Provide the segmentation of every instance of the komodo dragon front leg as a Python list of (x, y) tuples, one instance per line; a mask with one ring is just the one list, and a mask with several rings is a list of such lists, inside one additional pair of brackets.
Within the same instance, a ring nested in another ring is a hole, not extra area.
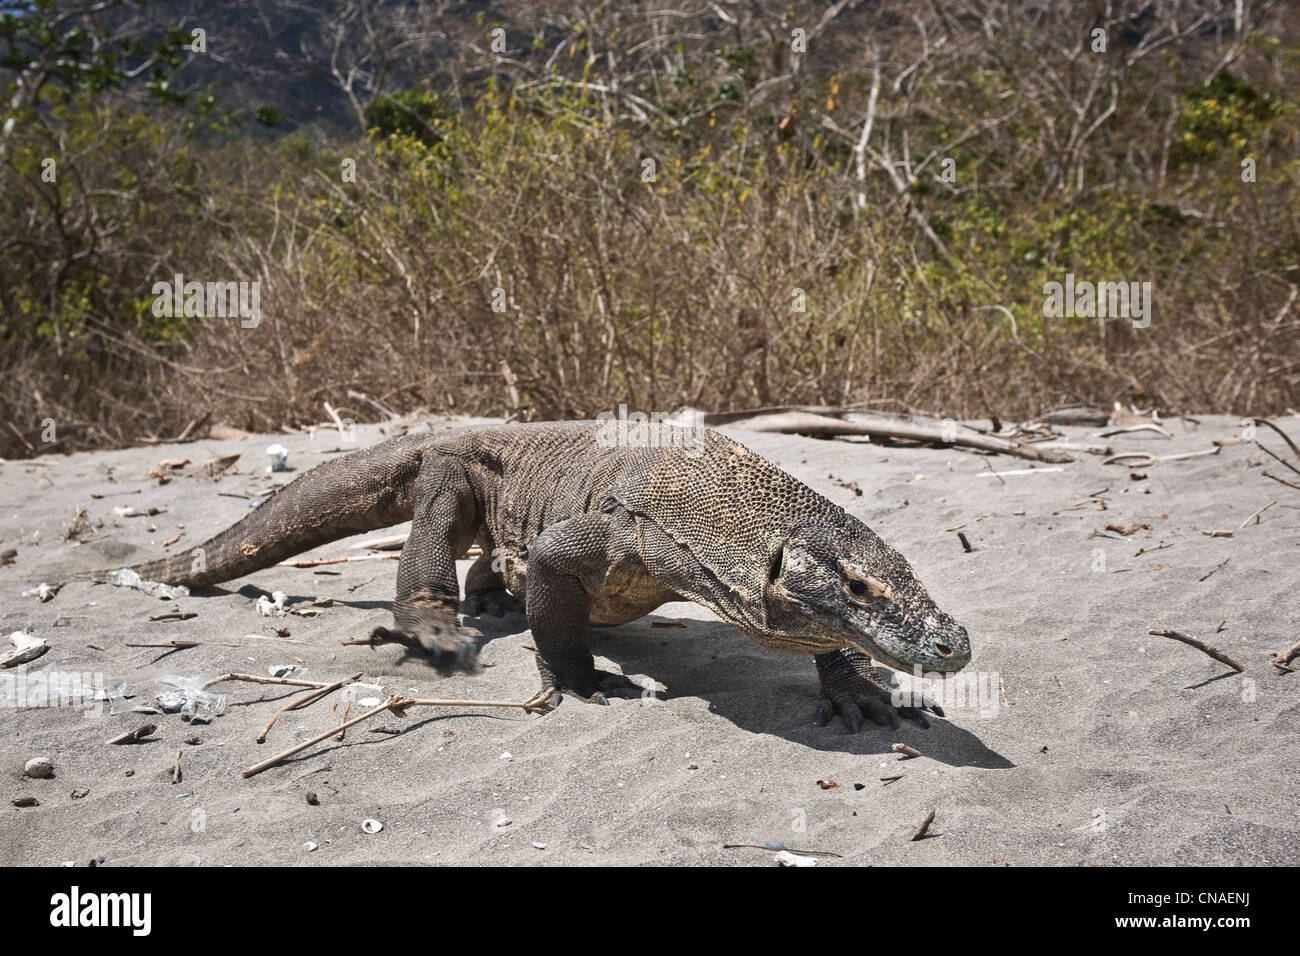
[(532, 700), (540, 703), (550, 699), (555, 693), (569, 691), (594, 703), (607, 704), (607, 696), (639, 697), (644, 690), (624, 676), (596, 670), (588, 636), (593, 596), (600, 593), (608, 573), (630, 546), (623, 525), (616, 516), (603, 513), (579, 515), (560, 522), (540, 533), (529, 550), (526, 595), (526, 613), (535, 643), (542, 689)]
[(399, 561), (395, 601), (393, 611), (395, 628), (376, 627), (370, 636), (400, 643), (438, 658), (449, 655), (462, 665), (474, 661), (477, 633), (460, 625), (457, 615), (459, 592), (455, 566), (456, 558), (467, 550), (476, 533), (477, 513), (473, 490), (461, 464), (454, 459), (430, 456), (422, 464), (419, 472), (411, 531)]

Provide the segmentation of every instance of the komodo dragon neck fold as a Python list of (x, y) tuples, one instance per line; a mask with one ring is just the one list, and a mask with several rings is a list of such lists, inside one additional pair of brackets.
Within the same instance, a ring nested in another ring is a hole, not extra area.
[[(656, 444), (612, 444), (598, 422), (556, 422), (467, 428), (444, 433), (404, 436), (331, 460), (302, 475), (229, 528), (190, 552), (136, 566), (141, 578), (201, 587), (241, 577), (333, 540), (410, 520), (413, 528), (399, 561), (393, 629), (376, 630), (429, 653), (472, 654), (476, 633), (456, 616), (524, 608), (536, 645), (544, 696), (567, 691), (594, 702), (643, 692), (625, 677), (596, 671), (588, 642), (588, 627), (618, 625), (645, 615), (664, 602), (683, 599), (701, 603), (763, 645), (814, 655), (823, 690), (818, 723), (837, 713), (856, 731), (865, 717), (897, 726), (899, 715), (927, 724), (922, 708), (894, 708), (871, 659), (894, 668), (944, 673), (962, 669), (971, 656), (967, 631), (937, 608), (905, 559), (858, 520), (743, 445), (705, 428)], [(477, 540), (484, 551), (469, 570), (463, 603), (454, 564)]]

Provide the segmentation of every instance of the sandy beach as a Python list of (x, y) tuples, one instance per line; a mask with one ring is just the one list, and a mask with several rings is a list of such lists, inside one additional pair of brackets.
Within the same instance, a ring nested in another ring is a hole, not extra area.
[[(17, 553), (0, 571), (3, 636), (24, 629), (50, 646), (40, 659), (0, 672), (1, 864), (191, 865), (524, 864), (776, 865), (773, 849), (723, 846), (775, 844), (824, 853), (817, 865), (1275, 865), (1300, 863), (1300, 675), (1269, 667), (1270, 656), (1300, 639), (1300, 492), (1262, 474), (1298, 479), (1249, 442), (1225, 445), (1217, 454), (1132, 469), (1089, 454), (1059, 466), (945, 448), (896, 447), (729, 430), (735, 437), (866, 522), (907, 557), (938, 603), (968, 628), (975, 651), (966, 686), (979, 691), (925, 728), (812, 726), (818, 687), (811, 659), (761, 648), (695, 604), (671, 604), (635, 623), (594, 633), (597, 663), (666, 692), (666, 698), (591, 706), (572, 698), (543, 718), (512, 710), (416, 709), (402, 719), (385, 713), (247, 780), (240, 771), (339, 722), (329, 700), (281, 717), (262, 746), (254, 740), (293, 688), (225, 682), (226, 711), (203, 725), (131, 712), (166, 689), (162, 677), (202, 678), (296, 664), (318, 682), (364, 673), (351, 714), (386, 696), (523, 700), (539, 687), (526, 620), (518, 616), (476, 621), (485, 636), (479, 674), (442, 673), (396, 647), (342, 646), (390, 620), (396, 562), (389, 557), (308, 568), (277, 567), (177, 601), (69, 576), (188, 550), (242, 516), (259, 494), (337, 453), (384, 439), (384, 428), (366, 425), (346, 447), (336, 432), (208, 440), (0, 464), (0, 547)], [(1095, 429), (1063, 427), (1067, 438), (1160, 457), (1210, 449), (1243, 433), (1235, 417), (1167, 420), (1172, 441), (1149, 432), (1098, 440)], [(28, 692), (53, 670), (84, 675), (103, 688), (124, 682), (128, 699), (42, 706)], [(1173, 628), (1214, 645), (1247, 667), (1241, 674), (1188, 646), (1147, 632)], [(182, 473), (213, 458), (239, 453), (237, 470), (217, 480)], [(311, 615), (262, 616), (256, 602), (278, 590)], [(267, 445), (285, 444), (293, 472), (266, 474)], [(141, 744), (106, 745), (109, 739), (151, 721), (158, 730)], [(52, 779), (24, 778), (24, 762), (41, 755), (53, 761)], [(312, 557), (363, 556), (350, 539), (312, 551)], [(166, 459), (189, 460), (165, 485), (148, 474)], [(22, 592), (59, 581), (67, 583), (48, 602)], [(931, 809), (936, 813), (927, 839), (909, 839)], [(908, 760), (890, 750), (901, 741), (924, 754)], [(200, 642), (188, 648), (128, 647), (172, 641)], [(79, 509), (86, 509), (80, 532), (62, 538)], [(1300, 417), (1275, 422), (1300, 439)], [(1259, 440), (1283, 453), (1282, 441), (1262, 430)], [(466, 422), (419, 423), (437, 430)]]

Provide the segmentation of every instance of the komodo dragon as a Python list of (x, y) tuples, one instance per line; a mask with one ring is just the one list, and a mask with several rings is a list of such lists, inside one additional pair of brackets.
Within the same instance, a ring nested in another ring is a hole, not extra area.
[[(323, 463), (290, 483), (255, 510), (196, 550), (133, 567), (143, 579), (200, 587), (238, 578), (339, 538), (412, 520), (411, 533), (399, 560), (393, 630), (378, 627), (373, 634), (429, 653), (473, 650), (475, 631), (457, 624), (457, 609), (468, 616), (524, 608), (534, 638), (543, 689), (534, 702), (567, 691), (599, 704), (611, 696), (639, 696), (643, 689), (622, 676), (595, 669), (587, 628), (629, 623), (668, 601), (690, 600), (706, 607), (762, 645), (814, 655), (823, 691), (815, 722), (823, 727), (837, 712), (853, 732), (861, 728), (864, 716), (897, 727), (900, 715), (928, 726), (924, 709), (943, 715), (936, 704), (896, 708), (871, 659), (896, 669), (954, 673), (970, 662), (968, 632), (937, 607), (906, 560), (863, 523), (747, 448), (713, 430), (660, 428), (666, 439), (644, 448), (611, 442), (599, 422), (548, 422), (477, 427), (400, 437)], [(465, 602), (460, 603), (455, 563), (477, 540), (483, 552), (468, 571)]]

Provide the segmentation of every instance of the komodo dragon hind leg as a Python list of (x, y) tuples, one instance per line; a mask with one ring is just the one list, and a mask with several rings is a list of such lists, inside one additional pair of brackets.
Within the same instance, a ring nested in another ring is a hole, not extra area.
[(460, 624), (457, 614), (459, 592), (455, 568), (455, 557), (464, 551), (474, 536), (476, 515), (473, 492), (461, 465), (452, 459), (430, 457), (423, 463), (419, 474), (411, 532), (399, 561), (394, 609), (395, 629), (376, 627), (371, 637), (382, 637), (422, 652), (441, 662), (450, 657), (456, 664), (472, 668), (476, 660), (478, 632)]
[(462, 613), (472, 617), (487, 616), (502, 617), (508, 614), (521, 614), (525, 612), (524, 602), (506, 590), (502, 573), (494, 568), (494, 564), (502, 559), (486, 551), (472, 564), (467, 573), (465, 588), (465, 599), (461, 607)]
[(582, 514), (555, 524), (538, 536), (530, 550), (526, 604), (528, 620), (537, 650), (537, 662), (544, 689), (533, 699), (544, 698), (567, 690), (593, 703), (606, 704), (608, 696), (640, 697), (644, 690), (624, 676), (596, 670), (588, 638), (592, 595), (600, 591), (619, 544), (615, 518), (608, 514)]
[(928, 710), (941, 717), (944, 711), (930, 697), (925, 697), (921, 707), (895, 706), (892, 699), (893, 690), (878, 674), (871, 658), (849, 647), (814, 657), (821, 683), (822, 696), (814, 720), (817, 726), (826, 726), (835, 714), (839, 714), (851, 732), (857, 732), (862, 726), (864, 714), (877, 724), (887, 724), (892, 728), (900, 727), (900, 717), (916, 721), (923, 729), (931, 726), (923, 711)]

